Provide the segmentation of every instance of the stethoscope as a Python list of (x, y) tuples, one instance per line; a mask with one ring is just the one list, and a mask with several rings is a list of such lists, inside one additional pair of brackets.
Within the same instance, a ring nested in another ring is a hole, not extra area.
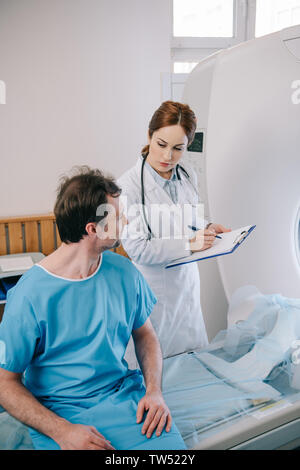
[[(148, 154), (142, 155), (143, 159), (141, 169), (141, 196), (143, 215), (148, 231), (148, 235), (147, 239), (149, 240), (154, 236), (150, 226), (147, 219), (145, 211), (145, 201), (144, 180), (144, 168)], [(181, 177), (179, 172), (179, 168), (188, 180), (190, 177), (186, 170), (180, 165), (178, 163), (175, 168), (176, 174), (178, 180), (181, 181)]]

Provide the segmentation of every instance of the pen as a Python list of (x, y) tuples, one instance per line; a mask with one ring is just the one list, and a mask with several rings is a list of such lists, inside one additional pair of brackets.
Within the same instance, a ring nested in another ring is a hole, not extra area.
[[(188, 225), (188, 226), (191, 230), (196, 231), (201, 230), (199, 229), (198, 228), (194, 226)], [(221, 237), (217, 235), (216, 234), (216, 238), (221, 239), (223, 238)]]

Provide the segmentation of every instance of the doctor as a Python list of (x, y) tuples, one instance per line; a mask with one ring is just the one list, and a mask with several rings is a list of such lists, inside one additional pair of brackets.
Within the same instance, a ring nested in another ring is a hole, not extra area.
[[(229, 231), (220, 224), (209, 224), (202, 219), (202, 229), (194, 233), (191, 229), (189, 236), (184, 236), (188, 225), (199, 227), (199, 218), (195, 224), (195, 209), (199, 203), (196, 174), (190, 167), (180, 162), (185, 150), (193, 141), (196, 128), (196, 117), (188, 105), (170, 101), (166, 101), (156, 110), (149, 124), (148, 137), (148, 145), (144, 147), (134, 167), (128, 170), (118, 181), (121, 188), (128, 224), (122, 233), (122, 244), (128, 255), (146, 279), (156, 295), (158, 301), (152, 312), (151, 321), (160, 341), (163, 357), (168, 357), (187, 351), (205, 347), (208, 343), (207, 335), (200, 304), (200, 281), (197, 263), (186, 264), (169, 269), (163, 267), (171, 260), (210, 248), (214, 241), (216, 234)], [(136, 366), (134, 351), (132, 341), (127, 350), (127, 360), (130, 366)], [(190, 218), (185, 217), (188, 212)], [(140, 206), (140, 211), (135, 210)]]

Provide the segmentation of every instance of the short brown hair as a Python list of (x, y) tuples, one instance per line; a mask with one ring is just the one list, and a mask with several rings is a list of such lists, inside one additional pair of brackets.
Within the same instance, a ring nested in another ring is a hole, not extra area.
[(96, 215), (97, 209), (99, 205), (107, 203), (107, 195), (115, 197), (121, 195), (121, 190), (116, 184), (112, 177), (106, 176), (98, 169), (92, 169), (86, 165), (73, 168), (74, 175), (70, 177), (65, 175), (61, 177), (59, 186), (57, 190), (57, 197), (54, 210), (57, 226), (61, 240), (66, 243), (75, 243), (80, 241), (87, 233), (85, 229), (87, 223), (92, 222), (99, 222), (105, 215), (101, 217)]
[[(177, 102), (171, 101), (164, 101), (161, 105), (154, 113), (150, 121), (148, 130), (149, 136), (151, 139), (154, 132), (161, 128), (173, 125), (180, 125), (183, 129), (188, 139), (188, 146), (193, 142), (197, 125), (196, 117), (194, 113), (188, 105)], [(145, 145), (142, 150), (142, 155), (148, 154), (149, 150), (149, 145)]]

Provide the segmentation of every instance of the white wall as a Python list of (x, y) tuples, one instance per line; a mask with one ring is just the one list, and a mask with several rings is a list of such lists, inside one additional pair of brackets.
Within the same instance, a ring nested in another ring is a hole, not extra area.
[(0, 106), (0, 216), (8, 216), (41, 213), (52, 211), (59, 176), (75, 165), (85, 164), (104, 169), (118, 177), (134, 163), (141, 148), (146, 142), (147, 127), (150, 117), (161, 101), (161, 73), (171, 71), (170, 47), (171, 29), (171, 0), (0, 0), (0, 79), (6, 83), (6, 104)]

